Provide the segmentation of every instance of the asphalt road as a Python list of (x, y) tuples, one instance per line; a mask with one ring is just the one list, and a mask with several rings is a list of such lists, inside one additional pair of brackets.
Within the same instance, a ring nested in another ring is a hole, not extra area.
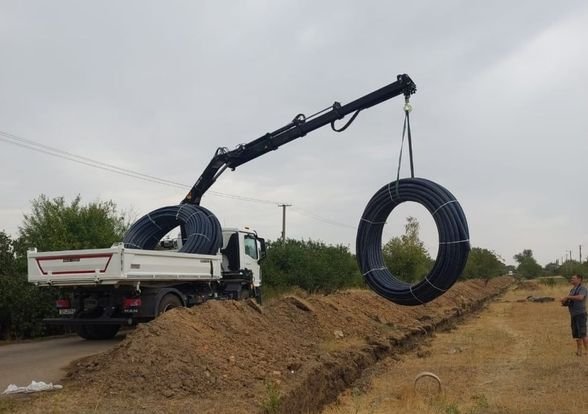
[(88, 341), (76, 336), (46, 340), (42, 340), (22, 343), (16, 343), (0, 346), (0, 395), (10, 383), (19, 386), (27, 386), (34, 380), (49, 383), (58, 384), (65, 374), (64, 368), (72, 361), (90, 355), (105, 351), (123, 339), (125, 334), (119, 334), (114, 339), (102, 341)]

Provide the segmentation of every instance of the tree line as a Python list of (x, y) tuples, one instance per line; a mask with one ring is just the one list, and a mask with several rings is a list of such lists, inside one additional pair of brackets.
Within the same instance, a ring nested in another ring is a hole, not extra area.
[[(59, 292), (52, 288), (39, 288), (27, 282), (26, 269), (26, 253), (28, 248), (35, 247), (41, 251), (66, 250), (108, 247), (121, 240), (130, 223), (113, 202), (91, 202), (83, 205), (79, 196), (69, 203), (62, 198), (49, 199), (43, 195), (32, 201), (31, 214), (25, 215), (17, 237), (13, 239), (0, 230), (0, 339), (11, 337), (33, 337), (53, 333), (41, 323), (41, 318), (57, 316), (54, 304)], [(297, 287), (310, 292), (330, 293), (341, 289), (365, 286), (354, 255), (347, 246), (326, 244), (319, 241), (289, 239), (285, 241), (269, 241), (267, 258), (262, 262), (263, 286), (278, 292)], [(529, 278), (544, 275), (582, 273), (587, 274), (588, 262), (581, 263), (569, 261), (560, 265), (552, 263), (543, 268), (535, 261), (531, 250), (525, 250), (513, 257), (519, 266), (507, 266), (502, 258), (492, 251), (479, 247), (473, 247), (461, 279), (488, 278), (506, 274), (511, 271), (522, 277)], [(409, 217), (405, 226), (404, 233), (387, 241), (382, 248), (385, 263), (395, 276), (407, 282), (413, 282), (423, 279), (431, 269), (434, 263), (419, 236), (420, 225), (415, 218)]]

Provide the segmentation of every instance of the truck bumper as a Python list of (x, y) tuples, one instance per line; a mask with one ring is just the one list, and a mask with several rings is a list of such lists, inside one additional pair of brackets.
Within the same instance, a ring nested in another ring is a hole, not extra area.
[(89, 319), (81, 318), (47, 318), (43, 319), (43, 323), (53, 325), (77, 326), (82, 325), (133, 325), (133, 318), (87, 318)]

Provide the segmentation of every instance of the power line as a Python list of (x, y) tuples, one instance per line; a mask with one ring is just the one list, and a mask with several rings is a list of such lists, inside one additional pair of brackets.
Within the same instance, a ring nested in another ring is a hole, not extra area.
[[(87, 166), (109, 172), (158, 184), (181, 189), (186, 191), (193, 187), (190, 185), (146, 174), (87, 157), (79, 155), (54, 147), (39, 143), (35, 141), (0, 130), (0, 141), (1, 141), (27, 149)], [(263, 204), (282, 206), (287, 203), (231, 194), (210, 190), (207, 193), (218, 197)], [(356, 226), (342, 223), (323, 217), (317, 214), (299, 207), (293, 207), (293, 210), (300, 215), (331, 225), (355, 230)]]
[[(352, 230), (355, 231), (357, 230), (357, 225), (346, 224), (333, 220), (329, 219), (296, 206), (292, 206), (291, 210), (296, 213), (303, 216), (325, 223), (330, 225)], [(383, 232), (382, 237), (383, 240), (389, 240), (397, 236), (388, 229), (385, 226), (382, 231)]]
[[(186, 191), (193, 187), (187, 184), (165, 179), (124, 168), (76, 154), (42, 144), (4, 131), (0, 131), (0, 141), (4, 142), (59, 158), (106, 171), (150, 182), (182, 189)], [(252, 202), (276, 205), (280, 202), (224, 193), (212, 190), (207, 193), (220, 197)]]
[(18, 142), (10, 141), (2, 137), (4, 135), (0, 130), (0, 141), (8, 142), (14, 145), (29, 149), (49, 155), (81, 164), (126, 176), (160, 184), (172, 186), (184, 189), (190, 187), (183, 184), (172, 182), (168, 180), (157, 178), (116, 167), (111, 167), (107, 164), (92, 160), (85, 161), (83, 157), (76, 158), (76, 156), (71, 156), (68, 154), (36, 147), (28, 144)]
[(356, 226), (351, 225), (338, 222), (321, 216), (299, 207), (294, 207), (293, 205), (292, 210), (300, 215), (305, 216), (324, 223), (332, 225), (351, 229), (356, 230)]

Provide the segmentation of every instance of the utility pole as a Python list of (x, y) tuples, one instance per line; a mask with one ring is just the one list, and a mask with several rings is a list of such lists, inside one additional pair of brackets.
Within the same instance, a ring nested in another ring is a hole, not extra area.
[(282, 207), (282, 241), (285, 242), (286, 238), (286, 208), (291, 206), (293, 205), (287, 204), (280, 204), (277, 206)]
[(582, 262), (582, 246), (580, 243), (579, 248), (579, 261), (581, 265)]

